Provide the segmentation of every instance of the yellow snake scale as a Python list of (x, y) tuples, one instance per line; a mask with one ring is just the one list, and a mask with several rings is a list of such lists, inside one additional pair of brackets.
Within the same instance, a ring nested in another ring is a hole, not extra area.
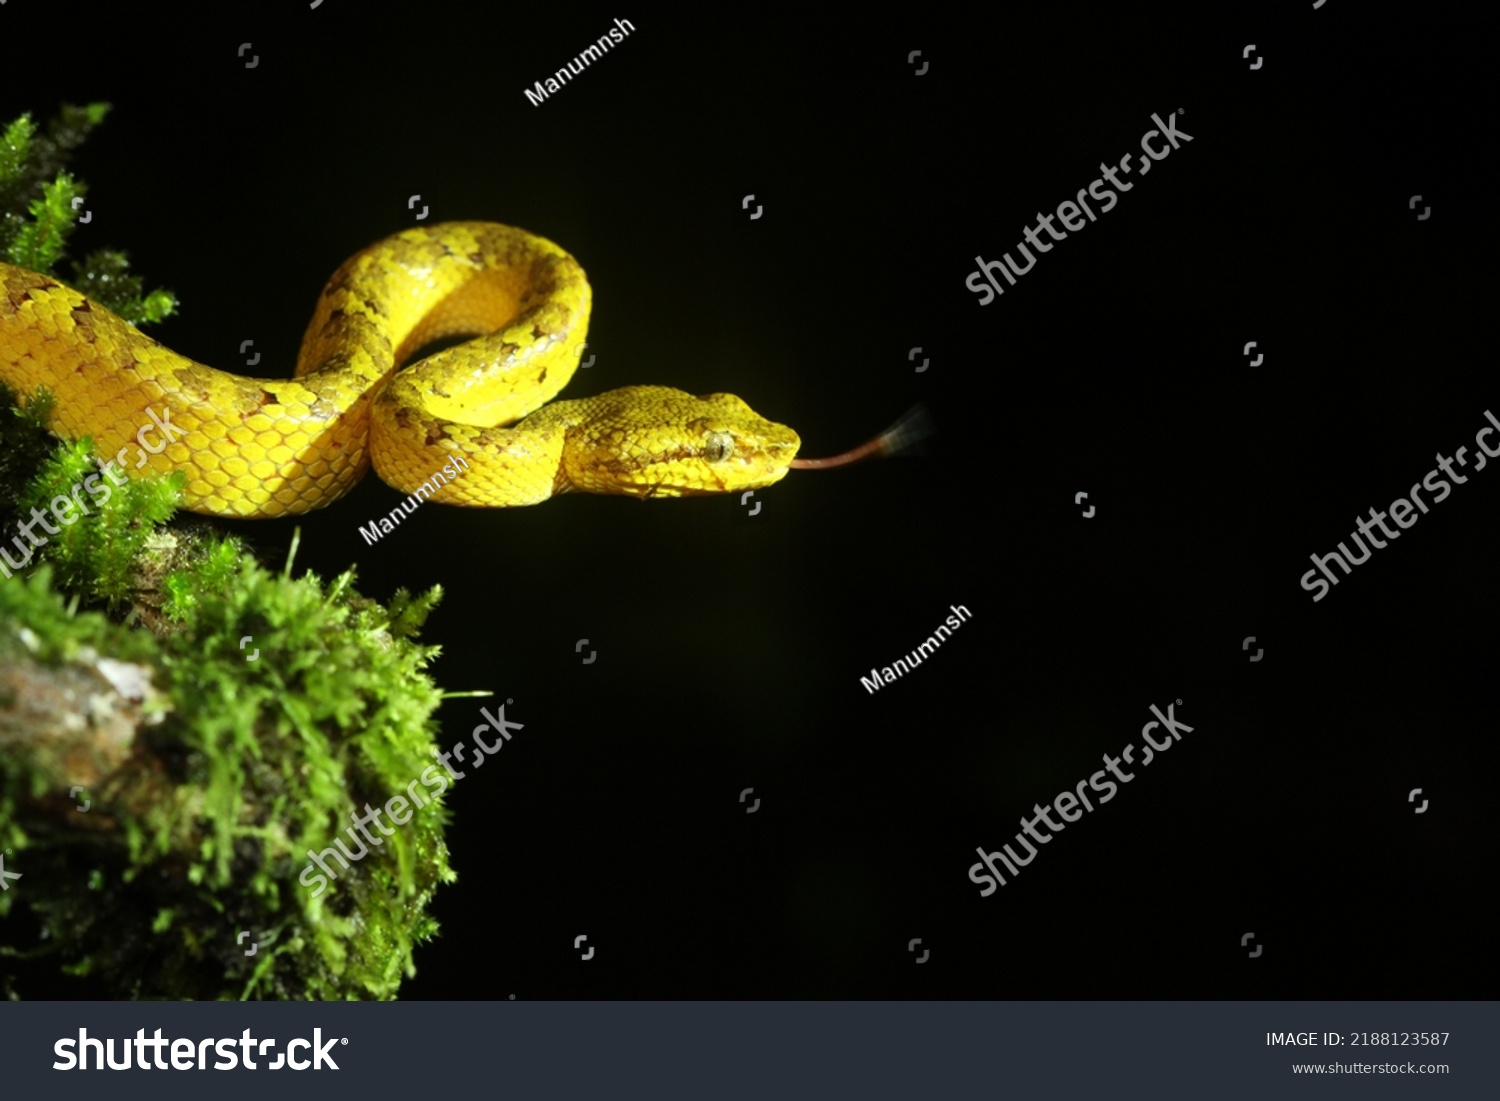
[[(568, 491), (663, 497), (734, 492), (766, 486), (784, 477), (801, 443), (793, 430), (760, 418), (733, 394), (694, 396), (666, 387), (632, 386), (588, 398), (548, 403), (566, 386), (578, 363), (590, 317), (591, 290), (578, 261), (552, 242), (512, 227), (475, 221), (408, 229), (359, 252), (340, 267), (323, 290), (301, 346), (294, 379), (257, 379), (210, 368), (169, 350), (117, 316), (51, 277), (0, 263), (0, 378), (25, 402), (43, 385), (57, 397), (51, 429), (67, 439), (91, 436), (100, 457), (121, 456), (125, 471), (186, 473), (184, 508), (213, 515), (253, 518), (298, 514), (328, 505), (352, 489), (370, 466), (393, 488), (411, 494), (457, 454), (468, 469), (430, 494), (433, 501), (476, 508), (531, 505)], [(135, 445), (140, 432), (158, 420), (173, 425), (172, 442), (151, 456)], [(405, 358), (432, 341), (459, 336), (477, 336), (398, 371)]]

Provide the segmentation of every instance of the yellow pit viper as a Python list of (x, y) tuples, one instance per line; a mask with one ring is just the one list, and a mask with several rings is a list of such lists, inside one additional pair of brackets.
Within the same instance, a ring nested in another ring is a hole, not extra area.
[[(430, 500), (474, 508), (532, 505), (564, 492), (615, 493), (647, 498), (741, 492), (776, 483), (793, 467), (821, 468), (895, 450), (898, 428), (832, 460), (796, 460), (800, 439), (791, 429), (761, 418), (733, 394), (692, 395), (662, 386), (631, 386), (583, 399), (552, 402), (577, 368), (590, 317), (591, 291), (580, 264), (558, 245), (520, 229), (486, 222), (455, 222), (405, 230), (361, 251), (344, 263), (326, 284), (305, 335), (293, 379), (260, 379), (216, 370), (177, 354), (52, 277), (0, 263), (0, 378), (25, 401), (42, 385), (57, 397), (51, 428), (65, 439), (92, 437), (98, 454), (144, 473), (185, 472), (183, 507), (199, 513), (245, 519), (294, 515), (326, 506), (353, 489), (372, 463), (383, 481), (409, 495), (454, 455), (464, 456), (468, 470), (431, 493)], [(151, 423), (172, 425), (169, 443), (150, 456), (133, 444)], [(477, 336), (398, 371), (407, 356), (432, 341), (459, 336)]]

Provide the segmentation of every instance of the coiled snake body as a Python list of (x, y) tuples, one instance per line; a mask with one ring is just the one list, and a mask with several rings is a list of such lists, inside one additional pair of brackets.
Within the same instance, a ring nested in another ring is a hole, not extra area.
[[(733, 394), (696, 397), (666, 387), (632, 386), (588, 398), (546, 404), (566, 386), (578, 363), (590, 315), (591, 291), (581, 266), (558, 245), (518, 229), (492, 223), (458, 222), (406, 230), (359, 252), (338, 269), (321, 294), (291, 379), (257, 379), (210, 368), (169, 350), (117, 316), (49, 276), (0, 263), (0, 378), (25, 401), (42, 385), (57, 397), (51, 428), (66, 438), (91, 436), (101, 457), (123, 455), (125, 470), (186, 473), (183, 507), (200, 513), (245, 518), (297, 514), (325, 506), (351, 490), (372, 463), (384, 482), (410, 494), (455, 454), (464, 456), (468, 471), (432, 492), (430, 500), (475, 507), (529, 506), (568, 490), (659, 497), (735, 492), (769, 485), (784, 477), (801, 445), (796, 432), (761, 418)], [(175, 438), (152, 456), (133, 446), (143, 428), (159, 418), (175, 427)], [(406, 356), (432, 341), (465, 334), (479, 337), (397, 371)]]

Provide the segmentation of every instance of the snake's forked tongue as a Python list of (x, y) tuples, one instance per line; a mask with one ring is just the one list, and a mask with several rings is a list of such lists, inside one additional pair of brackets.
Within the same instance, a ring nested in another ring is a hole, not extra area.
[(791, 469), (820, 469), (847, 465), (872, 457), (888, 457), (911, 451), (919, 442), (933, 435), (935, 430), (931, 417), (925, 406), (920, 403), (909, 410), (884, 432), (860, 446), (833, 457), (818, 459), (795, 459), (790, 464)]

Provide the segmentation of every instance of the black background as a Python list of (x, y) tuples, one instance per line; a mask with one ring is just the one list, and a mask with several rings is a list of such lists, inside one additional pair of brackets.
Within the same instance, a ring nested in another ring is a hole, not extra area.
[[(445, 689), (491, 688), (524, 727), (503, 756), (450, 794), (455, 884), (437, 896), (442, 938), (419, 951), (410, 998), (1480, 997), (1494, 994), (1495, 520), (1500, 473), (1481, 472), (1317, 604), (1297, 580), (1372, 507), (1385, 508), (1500, 411), (1494, 368), (1491, 59), (1477, 5), (1329, 2), (1094, 4), (814, 16), (752, 6), (718, 13), (429, 2), (68, 6), (13, 0), (0, 9), (0, 119), (103, 98), (116, 108), (76, 160), (94, 216), (74, 248), (125, 247), (148, 282), (177, 290), (183, 311), (151, 335), (196, 360), (243, 372), (239, 343), (254, 338), (264, 374), (289, 374), (316, 294), (344, 257), (412, 223), (411, 194), (440, 219), (500, 220), (552, 238), (580, 259), (596, 292), (589, 353), (566, 397), (642, 382), (733, 393), (802, 434), (806, 456), (843, 451), (923, 400), (940, 428), (924, 457), (787, 477), (750, 520), (736, 498), (648, 502), (578, 495), (514, 511), (426, 507), (372, 548), (357, 531), (400, 499), (373, 476), (330, 509), (295, 520), (229, 524), (277, 563), (300, 523), (299, 565), (329, 577), (354, 562), (367, 595), (441, 584), (448, 595), (424, 631)], [(1012, 840), (1019, 817), (1096, 770), (1174, 700), (1193, 732), (988, 899), (966, 878), (976, 850)], [(1024, 227), (1095, 179), (1172, 111), (1191, 140), (988, 307), (963, 286), (976, 257), (1014, 249)], [(872, 697), (857, 679), (920, 644), (954, 603), (974, 615), (928, 663)], [(521, 94), (603, 34), (621, 16), (637, 31), (540, 107)], [(468, 737), (483, 700), (445, 703), (442, 744)]]

